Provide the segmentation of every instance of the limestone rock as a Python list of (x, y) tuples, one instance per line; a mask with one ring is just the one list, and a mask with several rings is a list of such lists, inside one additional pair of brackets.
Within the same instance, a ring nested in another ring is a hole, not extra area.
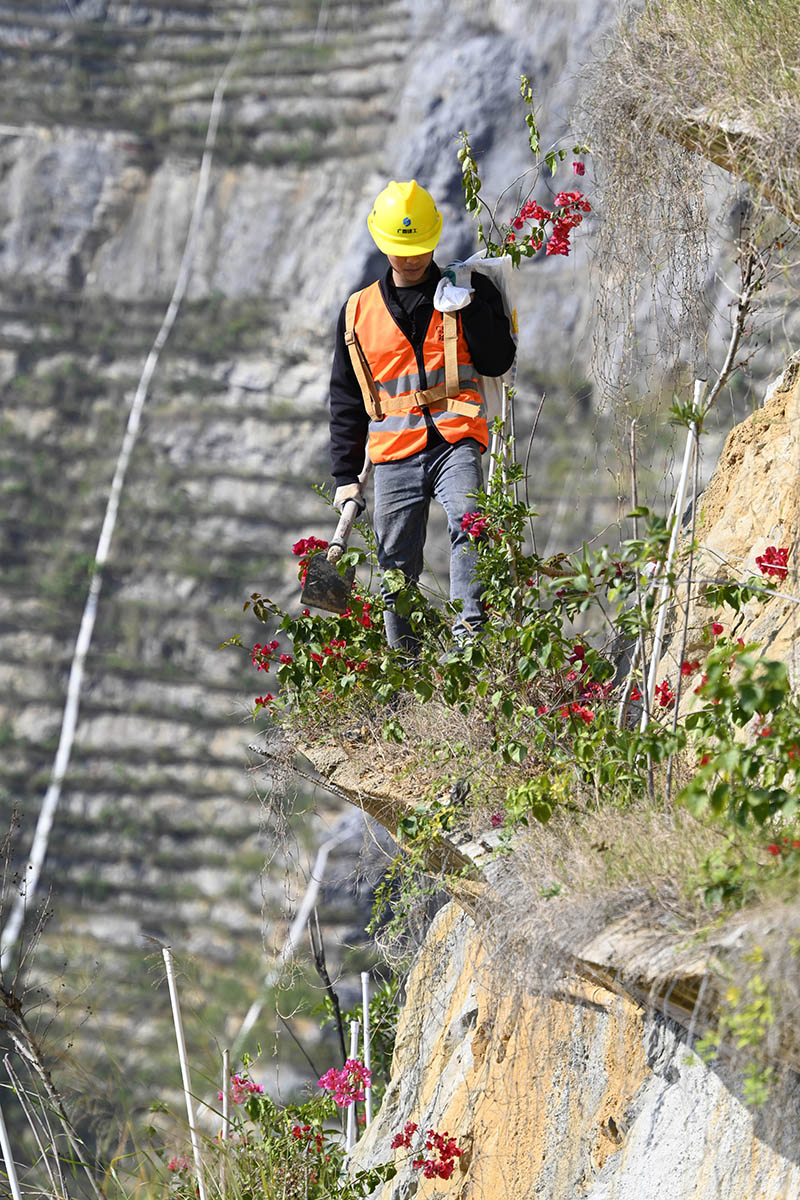
[(738, 1082), (722, 1069), (710, 1070), (693, 1052), (684, 1031), (657, 1011), (650, 1012), (620, 986), (612, 990), (588, 976), (566, 978), (562, 994), (534, 995), (533, 980), (513, 979), (470, 918), (451, 905), (439, 914), (413, 967), (397, 1038), (391, 1081), (379, 1113), (354, 1155), (354, 1167), (373, 1165), (391, 1158), (390, 1141), (407, 1121), (453, 1135), (466, 1151), (449, 1181), (424, 1179), (411, 1165), (412, 1153), (395, 1150), (398, 1176), (374, 1194), (382, 1200), (517, 1196), (522, 1200), (721, 1200), (788, 1200), (800, 1187), (798, 1119), (800, 1099), (796, 1093), (781, 1097), (782, 1113), (778, 1131), (765, 1132), (737, 1096)]

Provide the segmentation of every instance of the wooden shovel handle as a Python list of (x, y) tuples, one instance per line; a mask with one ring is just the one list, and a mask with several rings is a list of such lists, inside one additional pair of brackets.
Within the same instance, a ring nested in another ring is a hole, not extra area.
[(326, 555), (327, 560), (333, 564), (337, 563), (341, 558), (347, 545), (356, 517), (363, 507), (362, 499), (364, 490), (372, 468), (372, 464), (368, 457), (358, 480), (359, 486), (359, 494), (358, 499), (348, 499), (343, 504), (340, 518), (328, 548)]

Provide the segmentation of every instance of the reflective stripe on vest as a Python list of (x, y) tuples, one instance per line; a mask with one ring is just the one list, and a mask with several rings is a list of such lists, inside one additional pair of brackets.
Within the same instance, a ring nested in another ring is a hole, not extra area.
[(423, 409), (427, 408), (444, 440), (453, 443), (472, 436), (485, 449), (488, 444), (488, 433), (477, 376), (460, 322), (454, 314), (445, 321), (442, 314), (434, 309), (422, 348), (425, 377), (421, 378), (413, 346), (396, 324), (383, 299), (378, 281), (350, 297), (346, 307), (345, 339), (370, 420), (369, 431), (369, 456), (374, 463), (403, 459), (425, 447), (428, 438)]

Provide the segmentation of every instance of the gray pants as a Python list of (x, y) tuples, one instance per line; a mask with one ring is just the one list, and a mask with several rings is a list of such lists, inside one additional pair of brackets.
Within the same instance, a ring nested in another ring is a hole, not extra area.
[[(460, 641), (470, 630), (478, 632), (485, 620), (481, 599), (481, 585), (474, 575), (478, 551), (460, 525), (464, 514), (476, 510), (479, 505), (474, 495), (483, 485), (480, 447), (474, 439), (466, 439), (454, 444), (438, 441), (406, 459), (376, 465), (374, 469), (374, 527), (379, 565), (384, 570), (401, 570), (409, 581), (417, 583), (423, 568), (423, 550), (431, 497), (443, 506), (447, 515), (451, 545), (450, 568), (450, 598), (463, 601), (461, 614), (454, 624), (454, 636)], [(408, 621), (390, 609), (384, 615), (387, 638), (390, 646), (416, 651), (419, 642)], [(392, 594), (384, 587), (384, 595), (391, 604)]]

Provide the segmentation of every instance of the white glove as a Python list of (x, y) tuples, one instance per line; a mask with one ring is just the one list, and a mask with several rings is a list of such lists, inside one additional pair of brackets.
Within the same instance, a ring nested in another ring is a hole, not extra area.
[(453, 312), (458, 311), (468, 306), (472, 299), (473, 291), (471, 287), (456, 286), (449, 278), (450, 271), (443, 273), (435, 291), (433, 303), (436, 310), (442, 312)]
[(358, 514), (364, 511), (366, 505), (361, 492), (360, 483), (356, 482), (351, 484), (339, 486), (335, 491), (333, 503), (335, 508), (341, 513), (345, 502), (349, 500), (355, 501), (358, 507)]

